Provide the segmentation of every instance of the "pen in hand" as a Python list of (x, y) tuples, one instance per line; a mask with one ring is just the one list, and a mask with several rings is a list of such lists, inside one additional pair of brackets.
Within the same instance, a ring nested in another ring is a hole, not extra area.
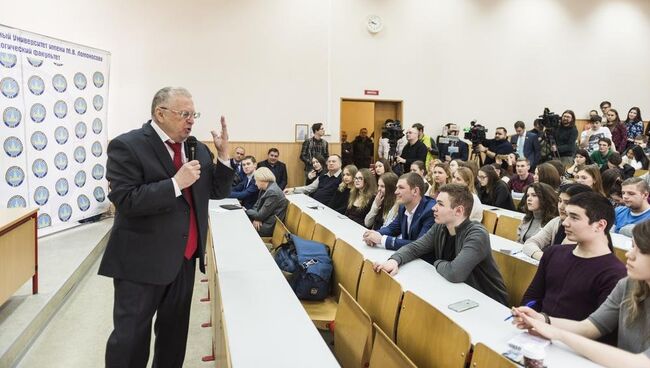
[[(527, 302), (525, 306), (531, 308), (536, 304), (536, 301), (534, 300)], [(514, 316), (512, 313), (511, 315), (507, 317), (504, 321), (507, 321), (514, 317)]]

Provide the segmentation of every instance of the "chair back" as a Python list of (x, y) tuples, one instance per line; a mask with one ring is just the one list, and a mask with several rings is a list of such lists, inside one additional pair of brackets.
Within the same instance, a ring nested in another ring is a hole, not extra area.
[(332, 285), (334, 285), (334, 289), (332, 293), (337, 301), (340, 294), (339, 283), (356, 299), (360, 273), (364, 259), (362, 254), (352, 246), (341, 239), (337, 239), (332, 256), (333, 266), (334, 269)]
[(492, 255), (503, 278), (508, 294), (508, 302), (510, 306), (520, 306), (524, 294), (528, 288), (537, 271), (537, 266), (511, 255), (503, 253), (497, 250), (492, 250)]
[(357, 300), (362, 307), (366, 310), (372, 319), (388, 336), (391, 341), (394, 341), (398, 315), (403, 296), (403, 291), (401, 285), (385, 271), (375, 272), (371, 261), (367, 260), (363, 263), (358, 289)]
[(488, 347), (482, 343), (477, 343), (474, 348), (474, 349), (470, 366), (472, 368), (489, 368), (493, 367), (506, 368), (517, 368), (518, 365)]
[(286, 226), (292, 234), (297, 234), (299, 224), (302, 212), (299, 207), (294, 204), (289, 202), (286, 213), (284, 222)]
[(491, 211), (485, 210), (484, 208), (483, 212), (482, 223), (485, 227), (489, 233), (494, 233), (497, 222), (498, 217), (496, 213)]
[(290, 232), (281, 220), (275, 215), (275, 220), (276, 218), (273, 234), (271, 238), (271, 243), (274, 249), (286, 242), (287, 236)]
[(513, 241), (517, 241), (517, 232), (518, 228), (521, 223), (521, 220), (516, 218), (505, 215), (501, 215), (498, 219), (494, 233), (494, 234), (505, 238)]
[(336, 315), (334, 333), (334, 353), (342, 367), (364, 367), (368, 365), (372, 341), (372, 324), (371, 319), (345, 288), (339, 285), (341, 292)]
[(370, 359), (370, 368), (416, 368), (416, 366), (404, 353), (381, 329), (376, 323), (373, 323), (374, 337)]
[(305, 212), (302, 212), (299, 223), (297, 231), (295, 234), (302, 238), (307, 240), (311, 240), (312, 238), (315, 226), (315, 221), (310, 215)]
[(328, 247), (330, 251), (330, 255), (332, 254), (334, 246), (336, 242), (336, 236), (329, 230), (320, 224), (317, 223), (314, 228), (312, 239), (313, 240), (324, 244)]
[(397, 335), (396, 342), (398, 347), (419, 367), (437, 367), (464, 368), (471, 348), (471, 339), (468, 333), (441, 312), (410, 291), (405, 292), (397, 327)]

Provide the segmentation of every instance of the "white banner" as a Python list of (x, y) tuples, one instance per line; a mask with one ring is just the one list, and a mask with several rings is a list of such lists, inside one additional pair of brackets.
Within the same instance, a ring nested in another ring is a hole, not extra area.
[(0, 206), (13, 207), (39, 207), (38, 223), (40, 236), (75, 224), (80, 220), (105, 212), (109, 207), (105, 174), (107, 138), (107, 124), (108, 80), (110, 56), (108, 52), (0, 25), (0, 110), (2, 117), (0, 128), (0, 141), (3, 146), (0, 168)]

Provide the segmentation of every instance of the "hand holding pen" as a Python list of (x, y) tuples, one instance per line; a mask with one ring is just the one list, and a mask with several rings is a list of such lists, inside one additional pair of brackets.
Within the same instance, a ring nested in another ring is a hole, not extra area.
[[(504, 321), (507, 321), (511, 319), (521, 312), (519, 312), (517, 309), (518, 308), (513, 307), (512, 310), (513, 313), (511, 315), (504, 319)], [(536, 306), (536, 301), (534, 300), (532, 300), (525, 304), (525, 307), (532, 308), (535, 304)]]

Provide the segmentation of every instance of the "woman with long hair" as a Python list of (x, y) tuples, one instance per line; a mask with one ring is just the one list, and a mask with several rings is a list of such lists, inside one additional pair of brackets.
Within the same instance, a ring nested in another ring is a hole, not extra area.
[(535, 168), (534, 177), (534, 183), (544, 183), (549, 185), (556, 190), (559, 188), (561, 182), (560, 177), (558, 171), (553, 165), (547, 162), (539, 165)]
[(607, 120), (607, 127), (611, 132), (612, 136), (611, 139), (615, 148), (617, 152), (623, 152), (627, 145), (627, 129), (624, 123), (620, 119), (617, 110), (610, 108), (607, 112), (606, 116)]
[[(579, 354), (605, 367), (650, 367), (650, 340), (648, 324), (650, 320), (650, 220), (636, 225), (632, 231), (632, 247), (626, 254), (627, 276), (618, 282), (603, 304), (587, 318), (581, 321), (577, 321), (547, 316), (527, 307), (512, 308), (513, 322), (519, 329), (526, 329), (549, 340), (561, 341)], [(617, 348), (593, 340), (618, 331)]]
[(461, 165), (459, 164), (463, 161), (459, 159), (453, 159), (453, 160), (449, 162), (449, 168), (453, 178), (453, 175), (456, 171)]
[(525, 204), (524, 209), (525, 215), (521, 223), (518, 228), (518, 237), (517, 241), (523, 244), (527, 240), (539, 232), (539, 230), (547, 224), (551, 220), (558, 215), (558, 210), (557, 205), (558, 197), (554, 188), (547, 184), (539, 182), (529, 185), (521, 202)]
[(363, 168), (358, 171), (354, 177), (354, 185), (351, 190), (345, 215), (352, 220), (364, 226), (364, 220), (370, 209), (377, 191), (377, 186), (376, 181), (369, 169)]
[(377, 180), (381, 177), (384, 173), (393, 172), (391, 167), (387, 159), (381, 158), (379, 158), (375, 163), (373, 168), (371, 168), (371, 171), (374, 175)]
[(398, 179), (398, 176), (391, 172), (389, 172), (384, 174), (379, 178), (377, 188), (377, 194), (373, 202), (370, 210), (366, 216), (364, 222), (366, 227), (375, 230), (377, 230), (391, 223), (397, 215), (399, 206), (396, 202), (396, 197), (395, 193)]
[(623, 180), (621, 171), (617, 168), (604, 170), (601, 175), (603, 188), (605, 192), (607, 198), (614, 207), (624, 205), (622, 197), (622, 184)]
[(354, 178), (357, 173), (358, 169), (355, 165), (348, 165), (343, 168), (342, 174), (342, 178), (341, 182), (338, 186), (333, 195), (330, 201), (327, 205), (334, 210), (342, 214), (346, 211), (351, 190), (354, 185)]
[(305, 185), (306, 186), (312, 183), (317, 178), (326, 171), (322, 171), (326, 168), (326, 161), (324, 157), (320, 155), (315, 155), (312, 159), (312, 165), (313, 169), (308, 173)]
[(635, 137), (643, 134), (643, 123), (639, 107), (632, 107), (628, 112), (627, 119), (623, 122), (627, 130), (627, 148), (634, 146), (634, 141)]
[(422, 177), (425, 183), (425, 192), (423, 193), (428, 193), (430, 188), (430, 184), (425, 165), (424, 161), (418, 160), (412, 163), (410, 167), (410, 172), (415, 173)]
[(603, 187), (602, 179), (599, 168), (594, 165), (588, 165), (579, 170), (575, 177), (577, 183), (586, 185), (593, 189), (596, 192), (606, 197)]
[(499, 178), (497, 173), (492, 165), (484, 165), (479, 169), (478, 178), (479, 185), (478, 194), (480, 202), (488, 206), (492, 206), (510, 210), (515, 210), (514, 204), (512, 198), (508, 185)]
[(483, 215), (483, 207), (481, 202), (477, 194), (474, 182), (474, 177), (473, 173), (470, 168), (464, 167), (459, 167), (453, 175), (452, 183), (457, 184), (462, 184), (467, 186), (472, 194), (474, 201), (471, 214), (470, 213), (469, 219), (473, 221), (481, 222)]
[(430, 188), (427, 194), (430, 198), (436, 199), (439, 192), (440, 187), (451, 182), (452, 178), (451, 172), (448, 163), (438, 163), (433, 166), (431, 175), (432, 177), (432, 183)]
[(650, 163), (642, 147), (635, 145), (626, 151), (625, 155), (621, 157), (623, 164), (628, 164), (636, 170), (642, 169), (643, 170), (648, 170), (649, 163)]
[(574, 164), (566, 170), (566, 174), (567, 178), (574, 178), (578, 171), (578, 166), (592, 165), (593, 163), (589, 154), (585, 149), (579, 148), (581, 149), (577, 149), (574, 159)]

